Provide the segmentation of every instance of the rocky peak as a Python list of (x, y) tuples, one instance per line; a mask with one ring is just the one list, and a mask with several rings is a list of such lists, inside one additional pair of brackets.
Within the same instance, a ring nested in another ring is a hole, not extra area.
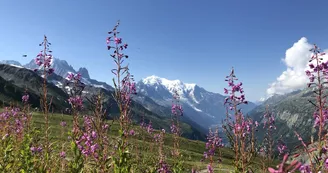
[(80, 69), (76, 72), (79, 73), (80, 73), (82, 77), (89, 79), (90, 79), (90, 77), (88, 71), (85, 67), (80, 67), (82, 68), (78, 68)]

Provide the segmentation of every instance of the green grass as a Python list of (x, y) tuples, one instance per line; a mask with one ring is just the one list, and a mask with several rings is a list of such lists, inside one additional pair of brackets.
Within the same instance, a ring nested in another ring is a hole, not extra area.
[[(185, 167), (189, 170), (193, 167), (202, 170), (206, 169), (208, 161), (200, 162), (203, 156), (205, 149), (205, 143), (201, 141), (192, 140), (184, 138), (180, 138), (180, 146), (181, 152), (183, 156), (184, 162)], [(72, 116), (68, 115), (54, 114), (50, 116), (50, 136), (52, 142), (57, 141), (63, 141), (67, 139), (67, 131), (72, 129)], [(157, 159), (158, 153), (158, 146), (153, 144), (151, 141), (151, 136), (145, 136), (145, 141), (142, 140), (141, 134), (144, 133), (138, 125), (134, 125), (133, 129), (135, 130), (137, 135), (130, 139), (130, 143), (135, 147), (131, 148), (133, 154), (134, 152), (139, 151), (143, 157), (153, 158)], [(233, 170), (233, 153), (230, 149), (226, 148), (222, 148), (221, 151), (222, 151), (223, 161), (219, 169), (226, 169)], [(172, 162), (172, 158), (168, 156), (170, 156), (170, 151), (172, 151), (173, 140), (173, 136), (170, 134), (166, 134), (165, 137), (164, 150), (166, 154), (167, 160), (169, 163)], [(40, 130), (44, 129), (44, 118), (42, 114), (35, 112), (32, 119), (33, 121), (33, 126)], [(109, 135), (113, 142), (118, 135), (119, 124), (112, 120), (108, 120), (108, 124), (113, 124), (110, 128)], [(67, 122), (66, 131), (64, 136), (61, 136), (62, 129), (60, 123), (62, 120)], [(260, 165), (260, 158), (255, 158), (254, 161), (255, 166), (254, 167), (256, 170)], [(159, 132), (155, 130), (155, 134)], [(216, 168), (219, 164), (215, 164)], [(143, 146), (141, 147), (136, 148), (138, 146)], [(151, 160), (154, 161), (154, 159)]]
[[(185, 166), (191, 169), (191, 167), (197, 167), (200, 169), (206, 169), (207, 162), (204, 163), (199, 161), (202, 159), (205, 148), (205, 143), (202, 141), (191, 140), (184, 138), (180, 138), (180, 146), (181, 152), (183, 156)], [(65, 131), (65, 136), (61, 136), (62, 129), (60, 123), (62, 120), (67, 122), (67, 130), (72, 130), (72, 116), (68, 115), (54, 114), (50, 116), (50, 135), (52, 142), (57, 141), (63, 141), (68, 138)], [(131, 140), (132, 146), (144, 146), (145, 150), (140, 152), (144, 155), (153, 156), (157, 159), (156, 156), (158, 155), (157, 151), (158, 151), (157, 145), (154, 145), (152, 152), (150, 149), (152, 144), (150, 135), (145, 136), (145, 141), (142, 140), (141, 134), (143, 133), (140, 127), (136, 125), (133, 127), (138, 135), (134, 136)], [(170, 134), (166, 134), (165, 136), (164, 149), (168, 160), (170, 163), (173, 159), (169, 157), (172, 149), (173, 140), (173, 136)], [(35, 112), (32, 119), (33, 121), (33, 126), (42, 131), (43, 131), (45, 122), (42, 114)], [(225, 158), (223, 161), (223, 167), (227, 168), (231, 168), (233, 153), (228, 149), (223, 148), (223, 154)], [(109, 136), (113, 138), (113, 139), (118, 136), (119, 125), (116, 121), (108, 120), (108, 124), (112, 124), (109, 132)], [(155, 134), (159, 132), (155, 130)], [(140, 150), (143, 148), (137, 148)]]

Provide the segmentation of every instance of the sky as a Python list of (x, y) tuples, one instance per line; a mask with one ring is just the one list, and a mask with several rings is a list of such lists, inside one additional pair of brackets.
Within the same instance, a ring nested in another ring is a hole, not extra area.
[[(28, 62), (37, 55), (40, 50), (38, 44), (42, 42), (45, 33), (51, 43), (54, 57), (65, 60), (75, 68), (86, 67), (89, 71), (91, 78), (110, 83), (112, 78), (111, 69), (116, 68), (106, 48), (107, 32), (113, 28), (117, 20), (122, 21), (119, 30), (123, 41), (128, 43), (129, 47), (126, 52), (129, 56), (128, 62), (131, 71), (137, 81), (148, 76), (154, 75), (173, 80), (178, 79), (186, 83), (195, 83), (209, 91), (223, 93), (223, 88), (227, 86), (224, 80), (233, 66), (239, 80), (243, 82), (246, 98), (251, 101), (255, 101), (273, 94), (281, 94), (305, 87), (306, 78), (303, 73), (307, 64), (308, 50), (314, 42), (324, 49), (328, 47), (328, 15), (327, 11), (328, 1), (288, 0), (278, 0), (274, 1), (264, 0), (204, 0), (200, 1), (192, 0), (167, 0), (163, 1), (155, 0), (98, 0), (94, 1), (86, 0), (73, 1), (63, 0), (35, 0), (31, 1), (21, 0), (0, 0), (0, 60), (16, 60), (24, 64)], [(25, 53), (29, 57), (21, 57)]]

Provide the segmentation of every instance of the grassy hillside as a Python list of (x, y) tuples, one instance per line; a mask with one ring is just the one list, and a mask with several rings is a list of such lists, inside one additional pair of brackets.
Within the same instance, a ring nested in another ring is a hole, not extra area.
[[(205, 143), (202, 141), (192, 140), (184, 138), (180, 138), (181, 144), (180, 146), (182, 154), (183, 154), (184, 164), (190, 171), (192, 167), (195, 167), (199, 170), (205, 170), (208, 162), (201, 162), (205, 148)], [(131, 149), (132, 153), (139, 153), (141, 157), (156, 158), (158, 149), (156, 145), (151, 142), (152, 138), (148, 135), (145, 135), (144, 141), (142, 135), (146, 133), (137, 125), (132, 126), (135, 130), (137, 135), (136, 135), (131, 139), (133, 146)], [(67, 122), (67, 126), (64, 131), (67, 132), (72, 129), (72, 118), (70, 115), (58, 114), (52, 114), (50, 120), (50, 129), (51, 137), (53, 142), (58, 141), (65, 141), (67, 138), (66, 132), (63, 137), (61, 134), (62, 128), (59, 122), (63, 121)], [(233, 160), (233, 152), (227, 148), (223, 148), (222, 153), (223, 161), (220, 167), (215, 169), (221, 172), (229, 172), (226, 170), (232, 170), (233, 168), (232, 164)], [(172, 150), (173, 142), (173, 136), (170, 134), (166, 134), (164, 148), (168, 161), (171, 162), (170, 151)], [(42, 132), (44, 129), (44, 119), (42, 114), (35, 112), (32, 119), (33, 121), (33, 126), (40, 130)], [(111, 126), (109, 134), (113, 140), (118, 136), (119, 123), (114, 120), (109, 120), (107, 121)], [(260, 159), (254, 159), (255, 166), (257, 165), (254, 169), (259, 169), (260, 163)], [(136, 160), (134, 164), (139, 164), (140, 160)], [(159, 132), (155, 130), (155, 133)], [(218, 164), (215, 165), (218, 166)]]

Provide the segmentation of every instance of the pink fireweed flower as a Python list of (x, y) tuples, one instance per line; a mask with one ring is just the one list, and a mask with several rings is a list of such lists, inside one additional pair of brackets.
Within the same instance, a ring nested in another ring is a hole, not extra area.
[(59, 124), (63, 127), (65, 127), (67, 123), (64, 121), (63, 121)]
[(107, 124), (105, 124), (102, 126), (103, 130), (107, 130), (109, 127), (109, 125)]
[(115, 37), (114, 40), (116, 45), (117, 44), (121, 44), (122, 43), (122, 39), (120, 38)]
[(26, 94), (22, 96), (22, 102), (27, 103), (29, 99), (29, 95), (27, 94)]
[(50, 75), (55, 71), (52, 67), (51, 69), (52, 63), (52, 61), (53, 57), (51, 53), (52, 52), (49, 48), (51, 44), (52, 43), (49, 43), (46, 36), (44, 36), (44, 41), (38, 46), (44, 46), (44, 50), (40, 51), (40, 53), (36, 56), (35, 60), (35, 64), (41, 68), (33, 70), (35, 71), (35, 72), (39, 70), (39, 69), (44, 70), (45, 73)]
[(98, 159), (98, 154), (97, 154), (99, 147), (98, 143), (96, 143), (98, 136), (95, 130), (92, 129), (94, 129), (93, 124), (93, 120), (91, 117), (87, 116), (86, 116), (83, 118), (84, 122), (84, 128), (85, 132), (79, 137), (77, 139), (75, 142), (78, 148), (85, 157), (87, 157), (91, 156), (96, 159)]
[(66, 156), (66, 152), (62, 151), (61, 151), (59, 155), (60, 155), (61, 158), (65, 158)]
[(135, 131), (133, 129), (131, 130), (130, 130), (129, 134), (130, 136), (134, 136), (135, 135)]
[(34, 146), (30, 148), (31, 152), (34, 154), (40, 153), (42, 151), (42, 147), (38, 146), (40, 147), (34, 147)]
[[(207, 141), (205, 146), (206, 150), (203, 155), (204, 159), (206, 159), (210, 157), (214, 156), (217, 149), (220, 148), (224, 147), (223, 143), (222, 142), (222, 138), (219, 137), (219, 133), (218, 129), (214, 132), (210, 129), (207, 137)], [(219, 160), (221, 159), (219, 158), (218, 158)]]
[(154, 130), (152, 126), (152, 122), (150, 121), (147, 125), (145, 122), (143, 128), (145, 128), (147, 132), (147, 133), (152, 134)]
[(207, 168), (208, 173), (213, 173), (214, 171), (212, 166), (211, 165), (210, 163), (209, 165), (208, 163)]
[(279, 153), (279, 155), (284, 154), (287, 149), (288, 149), (286, 145), (282, 140), (278, 140), (278, 145), (277, 146)]
[(68, 101), (72, 106), (73, 107), (78, 109), (82, 109), (83, 107), (83, 102), (82, 97), (78, 96), (74, 97), (70, 97), (68, 100)]

